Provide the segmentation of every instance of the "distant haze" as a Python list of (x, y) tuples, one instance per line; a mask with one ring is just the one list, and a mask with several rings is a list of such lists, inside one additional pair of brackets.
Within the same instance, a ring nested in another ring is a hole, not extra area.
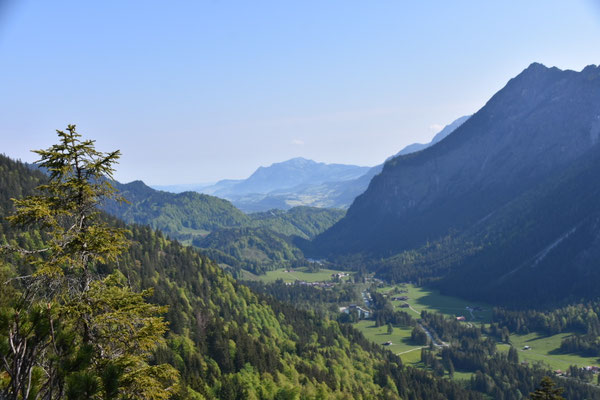
[(36, 158), (28, 150), (47, 147), (56, 141), (54, 130), (73, 123), (103, 151), (119, 149), (124, 153), (115, 178), (125, 183), (137, 179), (156, 185), (214, 182), (224, 178), (246, 178), (258, 167), (298, 157), (329, 163), (375, 166), (410, 143), (426, 143), (444, 126), (460, 116), (475, 113), (502, 85), (534, 61), (575, 71), (600, 61), (600, 12), (593, 1), (419, 2), (277, 1), (251, 2), (159, 2), (155, 1), (95, 2), (68, 0), (45, 2), (24, 0), (0, 3), (0, 152), (30, 162)]

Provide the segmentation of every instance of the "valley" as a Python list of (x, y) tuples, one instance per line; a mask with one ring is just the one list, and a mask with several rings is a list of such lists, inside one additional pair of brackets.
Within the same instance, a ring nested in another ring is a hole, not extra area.
[[(123, 184), (124, 193), (141, 194), (129, 209), (106, 209), (131, 222), (150, 223), (203, 252), (255, 292), (342, 325), (384, 353), (398, 357), (404, 365), (490, 396), (520, 399), (530, 383), (545, 375), (555, 377), (559, 369), (564, 390), (589, 398), (600, 398), (600, 392), (589, 384), (598, 380), (597, 375), (582, 369), (600, 364), (600, 310), (595, 289), (600, 282), (597, 266), (598, 239), (599, 151), (588, 133), (594, 131), (600, 104), (597, 87), (600, 68), (592, 66), (580, 72), (564, 71), (534, 63), (510, 81), (472, 116), (462, 117), (447, 126), (427, 145), (410, 145), (374, 168), (320, 164), (300, 158), (258, 169), (248, 180), (222, 182), (209, 189), (233, 202), (197, 193), (172, 194)], [(300, 198), (318, 200), (308, 204), (350, 207), (346, 210), (288, 206)], [(206, 210), (222, 209), (208, 220), (194, 216), (197, 201), (204, 201)], [(261, 206), (287, 209), (245, 214), (241, 211), (259, 210)], [(181, 215), (168, 210), (181, 210), (181, 197), (188, 208)], [(149, 208), (164, 210), (146, 220)], [(333, 196), (325, 201), (320, 192)]]
[[(534, 63), (512, 80), (480, 110), (449, 125), (427, 145), (412, 146), (372, 168), (295, 159), (257, 170), (248, 180), (220, 182), (213, 192), (253, 196), (258, 187), (268, 196), (315, 182), (301, 190), (335, 186), (344, 194), (362, 186), (347, 209), (298, 206), (247, 213), (225, 198), (194, 192), (169, 193), (151, 188), (140, 181), (123, 184), (113, 180), (111, 165), (120, 155), (118, 151), (105, 155), (94, 150), (94, 141), (81, 142), (73, 124), (59, 133), (60, 144), (41, 152), (40, 169), (0, 156), (0, 206), (5, 217), (0, 224), (0, 243), (4, 263), (0, 273), (10, 289), (0, 296), (0, 339), (5, 343), (15, 337), (36, 341), (42, 358), (49, 354), (71, 369), (60, 376), (50, 360), (32, 361), (31, 370), (47, 372), (18, 385), (62, 397), (48, 381), (56, 378), (73, 391), (91, 380), (89, 390), (104, 396), (114, 384), (135, 391), (126, 379), (129, 362), (136, 362), (163, 398), (201, 399), (434, 398), (478, 399), (496, 398), (520, 400), (548, 376), (572, 399), (600, 399), (600, 312), (598, 256), (600, 251), (599, 148), (593, 139), (600, 110), (600, 67), (589, 67), (580, 72), (558, 70)], [(110, 360), (102, 347), (111, 345), (104, 332), (132, 323), (148, 336), (126, 341)], [(5, 362), (0, 388), (17, 400), (21, 398), (9, 383), (16, 372)], [(0, 345), (1, 356), (21, 357), (15, 347)], [(20, 330), (23, 312), (34, 331)], [(63, 352), (63, 333), (73, 339)], [(85, 361), (71, 364), (73, 353)], [(131, 309), (118, 298), (133, 302)]]
[[(374, 322), (370, 320), (362, 320), (352, 325), (362, 333), (366, 338), (374, 343), (382, 346), (386, 349), (401, 357), (404, 363), (411, 365), (418, 365), (420, 361), (420, 349), (424, 346), (415, 346), (411, 340), (411, 328), (394, 327), (392, 333), (388, 334), (386, 326), (376, 326)], [(392, 342), (392, 345), (383, 345), (387, 342)]]
[[(474, 326), (483, 326), (489, 329), (493, 319), (493, 305), (481, 302), (473, 302), (455, 297), (440, 294), (436, 289), (416, 286), (410, 283), (386, 285), (382, 282), (374, 283), (354, 283), (352, 277), (353, 271), (346, 271), (322, 269), (316, 272), (311, 272), (305, 269), (291, 271), (280, 269), (258, 276), (244, 275), (243, 279), (259, 280), (265, 283), (270, 283), (280, 280), (289, 284), (298, 284), (318, 282), (324, 284), (316, 286), (316, 290), (327, 291), (336, 291), (333, 274), (348, 274), (345, 285), (351, 285), (356, 292), (365, 293), (371, 288), (376, 287), (376, 292), (385, 295), (394, 310), (407, 312), (418, 322), (422, 311), (441, 314), (451, 319), (465, 318), (459, 323), (470, 328)], [(561, 341), (575, 333), (562, 333), (554, 335), (533, 332), (528, 334), (510, 333), (508, 343), (495, 337), (497, 350), (502, 353), (507, 353), (512, 345), (518, 352), (519, 362), (531, 365), (535, 364), (552, 371), (567, 371), (572, 365), (581, 368), (600, 365), (600, 357), (586, 357), (560, 350)], [(363, 334), (366, 339), (399, 356), (405, 364), (421, 368), (427, 368), (421, 360), (421, 350), (429, 346), (416, 343), (411, 338), (412, 326), (393, 324), (390, 334), (386, 323), (379, 325), (372, 317), (353, 322), (352, 326)], [(474, 371), (456, 371), (452, 378), (460, 380), (470, 379)], [(362, 304), (357, 301), (360, 307), (371, 310), (368, 304)], [(347, 307), (348, 303), (339, 303), (334, 306)], [(331, 312), (332, 317), (336, 317), (335, 312)]]
[(454, 2), (245, 1), (110, 2), (0, 0), (0, 144), (0, 400), (600, 400), (600, 127), (600, 1)]
[[(451, 296), (443, 295), (436, 289), (428, 289), (424, 287), (418, 287), (413, 284), (408, 283), (404, 284), (385, 286), (377, 290), (380, 292), (386, 294), (391, 298), (391, 303), (397, 308), (403, 308), (403, 304), (409, 304), (410, 310), (418, 316), (423, 311), (440, 313), (450, 317), (464, 317), (466, 322), (475, 323), (490, 323), (492, 320), (492, 310), (493, 306), (482, 302), (472, 302)], [(406, 300), (393, 299), (406, 296)]]

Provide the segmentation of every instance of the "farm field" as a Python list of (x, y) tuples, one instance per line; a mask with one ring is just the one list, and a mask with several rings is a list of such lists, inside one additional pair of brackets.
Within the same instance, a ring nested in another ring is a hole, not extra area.
[[(421, 311), (438, 312), (452, 317), (464, 316), (467, 323), (490, 323), (492, 319), (492, 306), (485, 303), (469, 301), (441, 294), (437, 291), (409, 284), (399, 284), (380, 288), (379, 292), (395, 297), (402, 296), (408, 296), (407, 301), (395, 300), (391, 302), (396, 308), (408, 312), (418, 319)], [(561, 340), (571, 334), (563, 333), (551, 336), (547, 336), (536, 333), (531, 333), (526, 335), (512, 334), (510, 338), (512, 345), (517, 348), (519, 355), (519, 360), (531, 363), (542, 362), (554, 370), (558, 369), (565, 370), (571, 365), (583, 366), (594, 365), (600, 365), (600, 359), (593, 357), (584, 357), (573, 354), (564, 354), (559, 352)], [(352, 325), (357, 329), (369, 340), (400, 356), (405, 364), (423, 368), (420, 359), (420, 345), (415, 345), (410, 339), (412, 328), (394, 327), (392, 335), (387, 334), (387, 324), (376, 328), (374, 320), (362, 320)], [(308, 272), (306, 268), (288, 270), (284, 268), (268, 272), (264, 275), (256, 275), (246, 272), (244, 278), (271, 282), (281, 279), (286, 282), (291, 282), (299, 280), (309, 282), (330, 281), (332, 274), (343, 272), (338, 270), (322, 269), (317, 272)], [(454, 380), (469, 379), (473, 373), (457, 371), (454, 376)], [(508, 351), (510, 345), (498, 343), (498, 351)], [(411, 308), (399, 308), (404, 303), (408, 303)], [(386, 341), (391, 341), (393, 345), (383, 346)], [(523, 350), (523, 346), (530, 346), (531, 350)], [(467, 308), (471, 308), (471, 313)]]
[[(482, 322), (487, 323), (491, 322), (492, 316), (492, 306), (486, 303), (469, 301), (441, 294), (436, 290), (420, 287), (410, 284), (399, 284), (382, 288), (381, 287), (380, 292), (389, 294), (392, 296), (408, 296), (406, 302), (411, 306), (404, 311), (412, 311), (415, 316), (419, 315), (422, 310), (433, 312), (438, 312), (450, 316), (464, 316), (467, 322)], [(398, 308), (405, 302), (396, 300), (391, 303)], [(469, 312), (466, 307), (478, 308), (481, 310)]]
[(362, 320), (352, 325), (357, 329), (362, 332), (366, 339), (380, 345), (390, 340), (393, 344), (388, 346), (382, 346), (395, 354), (399, 354), (404, 363), (413, 365), (420, 362), (420, 349), (422, 346), (413, 344), (410, 339), (412, 328), (406, 328), (394, 327), (392, 335), (387, 333), (387, 325), (376, 327), (375, 322), (371, 320)]
[[(391, 303), (398, 309), (408, 312), (418, 319), (422, 310), (437, 312), (450, 316), (465, 316), (467, 322), (490, 322), (492, 317), (492, 306), (479, 302), (472, 302), (449, 296), (442, 295), (437, 291), (409, 284), (399, 284), (385, 287), (379, 289), (380, 293), (385, 293), (391, 296), (408, 296), (406, 301), (395, 300)], [(362, 320), (352, 325), (361, 331), (366, 338), (380, 345), (388, 340), (394, 344), (384, 347), (394, 353), (400, 355), (404, 363), (415, 366), (420, 366), (420, 350), (421, 346), (411, 343), (410, 338), (412, 328), (405, 328), (395, 327), (392, 335), (387, 335), (387, 326), (376, 327), (374, 321), (368, 320)], [(456, 371), (454, 379), (470, 379), (471, 373)], [(467, 307), (477, 308), (481, 311), (472, 311), (472, 316)], [(405, 302), (409, 304), (411, 308), (399, 308)]]
[(307, 268), (303, 267), (304, 268), (288, 269), (283, 268), (267, 272), (265, 275), (257, 275), (249, 274), (253, 277), (243, 276), (246, 278), (262, 281), (266, 283), (273, 282), (279, 279), (283, 280), (285, 282), (304, 281), (309, 282), (332, 281), (332, 274), (341, 273), (349, 273), (345, 271), (326, 269), (321, 269), (317, 272), (309, 272)]
[[(524, 335), (513, 334), (509, 337), (512, 344), (518, 351), (520, 361), (526, 361), (530, 363), (542, 362), (548, 365), (554, 370), (558, 369), (565, 370), (571, 365), (576, 365), (581, 367), (600, 364), (600, 360), (595, 357), (585, 357), (574, 354), (564, 353), (559, 352), (561, 340), (565, 337), (571, 335), (568, 333), (562, 333), (550, 336), (542, 335), (535, 333)], [(508, 351), (509, 346), (505, 344), (498, 345), (498, 349)], [(523, 350), (523, 346), (531, 346), (530, 350)]]

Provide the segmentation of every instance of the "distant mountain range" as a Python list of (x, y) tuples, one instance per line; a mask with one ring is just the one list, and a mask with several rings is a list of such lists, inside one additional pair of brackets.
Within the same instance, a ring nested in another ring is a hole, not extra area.
[(394, 280), (416, 279), (433, 279), (447, 292), (494, 301), (510, 302), (524, 299), (541, 302), (561, 299), (568, 294), (572, 296), (591, 295), (600, 283), (600, 272), (597, 261), (600, 254), (600, 179), (600, 67), (590, 66), (580, 72), (560, 70), (533, 63), (490, 99), (486, 105), (446, 138), (420, 152), (398, 156), (386, 162), (381, 173), (373, 178), (367, 190), (355, 200), (344, 218), (314, 240), (314, 256), (343, 257), (353, 254), (372, 260), (386, 260), (370, 263), (369, 267)]
[(299, 157), (283, 162), (275, 163), (268, 167), (260, 167), (248, 178), (231, 185), (229, 181), (218, 183), (213, 187), (206, 188), (205, 191), (220, 197), (258, 193), (266, 193), (287, 190), (300, 186), (310, 184), (316, 185), (332, 181), (345, 181), (354, 179), (359, 177), (368, 171), (370, 167), (363, 167), (352, 165), (321, 163)]
[(267, 167), (260, 167), (247, 179), (237, 180), (225, 179), (211, 185), (189, 185), (153, 186), (157, 189), (175, 192), (186, 191), (194, 191), (215, 196), (229, 200), (237, 207), (246, 212), (266, 211), (273, 209), (289, 209), (296, 206), (308, 206), (334, 208), (343, 208), (349, 205), (353, 197), (347, 201), (340, 202), (330, 193), (336, 185), (344, 186), (343, 182), (351, 182), (370, 172), (371, 168), (352, 165), (322, 163), (299, 157), (282, 162), (275, 163)]
[[(347, 208), (358, 195), (365, 191), (371, 179), (382, 170), (383, 164), (372, 167), (363, 167), (351, 165), (321, 163), (302, 158), (295, 158), (282, 162), (273, 164), (267, 167), (259, 167), (249, 178), (241, 180), (223, 180), (211, 185), (188, 185), (154, 186), (155, 189), (177, 192), (188, 191), (195, 191), (216, 196), (229, 200), (237, 207), (246, 212), (264, 211), (274, 209), (287, 209), (297, 206), (309, 206), (325, 208)], [(407, 146), (396, 154), (406, 154), (422, 150), (440, 141), (467, 120), (470, 116), (463, 116), (445, 127), (427, 144), (415, 143)]]
[(152, 186), (156, 189), (179, 192), (191, 190), (224, 198), (248, 194), (265, 194), (276, 191), (280, 191), (308, 184), (320, 184), (331, 181), (343, 181), (350, 180), (360, 177), (368, 171), (370, 167), (340, 164), (330, 164), (322, 163), (299, 157), (282, 162), (275, 163), (267, 167), (260, 167), (248, 178), (239, 180), (225, 179), (212, 184)]

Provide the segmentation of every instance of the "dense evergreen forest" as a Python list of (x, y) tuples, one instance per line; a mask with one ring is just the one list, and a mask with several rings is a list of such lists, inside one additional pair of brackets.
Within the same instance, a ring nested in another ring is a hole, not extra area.
[(229, 265), (235, 269), (244, 269), (259, 274), (269, 270), (286, 267), (293, 267), (309, 264), (300, 250), (295, 246), (290, 238), (267, 228), (225, 228), (216, 231), (201, 239), (195, 239), (191, 242), (195, 247), (215, 251), (210, 253), (215, 261)]
[(363, 300), (354, 283), (340, 283), (335, 290), (327, 290), (313, 286), (298, 284), (288, 285), (281, 281), (276, 281), (268, 284), (258, 281), (246, 281), (243, 283), (256, 292), (264, 294), (285, 303), (292, 304), (299, 309), (315, 311), (321, 315), (327, 315), (334, 319), (340, 317), (339, 306), (346, 304), (359, 303)]

